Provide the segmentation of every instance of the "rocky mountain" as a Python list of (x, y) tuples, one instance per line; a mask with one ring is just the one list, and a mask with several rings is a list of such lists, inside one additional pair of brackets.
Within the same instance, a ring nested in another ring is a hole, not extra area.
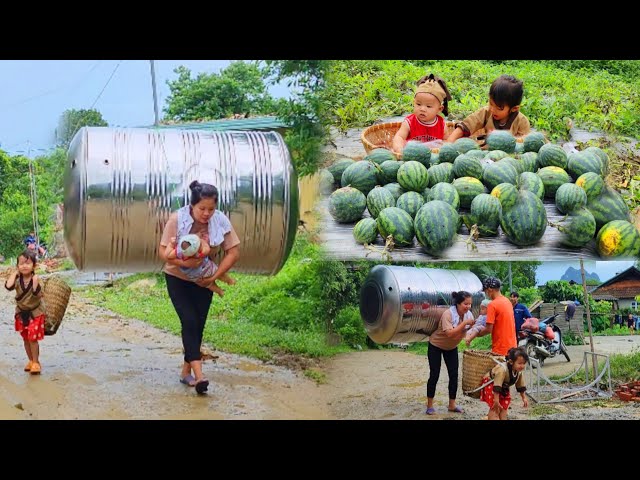
[[(572, 280), (577, 283), (582, 283), (581, 273), (580, 270), (573, 267), (568, 267), (567, 269), (560, 279), (561, 280), (570, 281)], [(590, 273), (587, 271), (585, 271), (586, 280), (592, 279), (600, 283), (602, 283), (597, 273)]]

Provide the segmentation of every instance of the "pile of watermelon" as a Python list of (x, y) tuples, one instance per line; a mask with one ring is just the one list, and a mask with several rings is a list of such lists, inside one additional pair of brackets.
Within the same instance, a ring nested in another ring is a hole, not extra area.
[[(482, 150), (473, 139), (462, 138), (433, 152), (422, 142), (411, 141), (406, 144), (400, 161), (388, 150), (380, 148), (374, 150), (361, 161), (342, 158), (321, 172), (322, 180), (338, 187), (329, 197), (329, 212), (338, 223), (354, 223), (353, 236), (358, 243), (371, 244), (381, 235), (385, 238), (391, 234), (396, 245), (413, 245), (414, 236), (426, 252), (436, 256), (452, 244), (463, 223), (470, 229), (475, 225), (480, 236), (496, 236), (501, 231), (511, 243), (520, 246), (534, 245), (541, 239), (549, 225), (562, 232), (562, 244), (570, 248), (581, 248), (595, 238), (596, 249), (602, 257), (637, 257), (640, 253), (640, 233), (630, 221), (629, 209), (619, 193), (603, 181), (609, 170), (608, 155), (598, 147), (590, 147), (578, 152), (568, 154), (558, 145), (547, 142), (540, 132), (531, 133), (520, 142), (507, 131), (494, 131), (487, 136), (487, 150)], [(557, 210), (564, 215), (560, 222), (548, 224), (544, 199), (555, 202)], [(371, 217), (362, 218), (366, 209)]]

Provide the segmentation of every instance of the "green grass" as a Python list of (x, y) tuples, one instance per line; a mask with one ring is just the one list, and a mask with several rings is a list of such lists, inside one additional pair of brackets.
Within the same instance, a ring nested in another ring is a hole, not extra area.
[(549, 415), (557, 413), (560, 413), (560, 410), (550, 405), (546, 404), (538, 404), (530, 402), (529, 410), (528, 412), (529, 416), (536, 416)]
[(571, 123), (586, 129), (595, 129), (619, 135), (640, 136), (640, 122), (636, 112), (640, 110), (640, 83), (635, 75), (628, 73), (640, 66), (640, 62), (632, 61), (620, 65), (633, 68), (620, 68), (618, 74), (612, 74), (603, 68), (593, 68), (587, 72), (583, 66), (540, 61), (510, 61), (502, 62), (453, 60), (429, 61), (377, 60), (357, 61), (336, 61), (327, 76), (324, 105), (334, 124), (341, 129), (369, 126), (381, 118), (409, 113), (412, 108), (412, 98), (416, 80), (428, 72), (433, 72), (445, 79), (453, 99), (449, 104), (449, 119), (461, 119), (488, 103), (488, 93), (491, 82), (502, 74), (511, 74), (524, 81), (524, 94), (521, 111), (529, 118), (533, 128), (546, 132), (551, 139), (567, 138)]
[(630, 335), (631, 333), (630, 329), (626, 326), (614, 325), (613, 329), (610, 327), (593, 333), (594, 336), (621, 336)]
[(321, 384), (325, 384), (327, 382), (327, 378), (325, 373), (311, 368), (304, 370), (304, 375), (310, 379), (314, 381), (319, 385)]
[[(634, 380), (640, 380), (640, 349), (634, 349), (630, 354), (614, 354), (609, 356), (612, 383), (625, 383)], [(572, 383), (584, 383), (585, 379), (584, 370), (580, 370), (570, 381)], [(558, 380), (564, 377), (564, 375), (554, 375), (549, 377), (551, 380)], [(604, 361), (598, 361), (598, 372), (604, 367)], [(592, 368), (591, 362), (589, 359), (589, 370), (591, 373)], [(592, 372), (589, 377), (593, 378)]]

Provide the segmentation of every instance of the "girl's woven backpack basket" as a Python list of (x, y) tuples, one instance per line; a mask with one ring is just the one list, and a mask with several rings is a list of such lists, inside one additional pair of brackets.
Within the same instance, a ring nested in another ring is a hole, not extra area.
[(71, 289), (67, 283), (59, 276), (53, 275), (43, 279), (43, 301), (46, 314), (45, 323), (45, 335), (54, 335), (57, 331), (63, 319), (70, 297)]
[(480, 397), (480, 389), (482, 378), (498, 363), (504, 362), (504, 356), (493, 353), (489, 351), (475, 350), (465, 350), (463, 353), (463, 365), (462, 386), (463, 394), (476, 399)]

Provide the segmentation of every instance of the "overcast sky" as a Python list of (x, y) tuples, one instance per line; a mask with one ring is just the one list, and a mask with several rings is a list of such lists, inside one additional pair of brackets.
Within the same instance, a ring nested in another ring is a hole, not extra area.
[[(97, 109), (110, 126), (146, 126), (154, 124), (154, 108), (149, 60), (0, 60), (0, 148), (11, 154), (20, 153), (27, 154), (30, 147), (32, 156), (44, 153), (55, 144), (55, 131), (61, 114), (68, 109)], [(160, 119), (165, 100), (169, 95), (167, 80), (174, 80), (178, 77), (173, 71), (178, 65), (184, 65), (194, 73), (217, 73), (230, 64), (230, 60), (155, 60), (155, 67)], [(274, 97), (288, 97), (288, 87), (279, 85), (269, 89)]]

